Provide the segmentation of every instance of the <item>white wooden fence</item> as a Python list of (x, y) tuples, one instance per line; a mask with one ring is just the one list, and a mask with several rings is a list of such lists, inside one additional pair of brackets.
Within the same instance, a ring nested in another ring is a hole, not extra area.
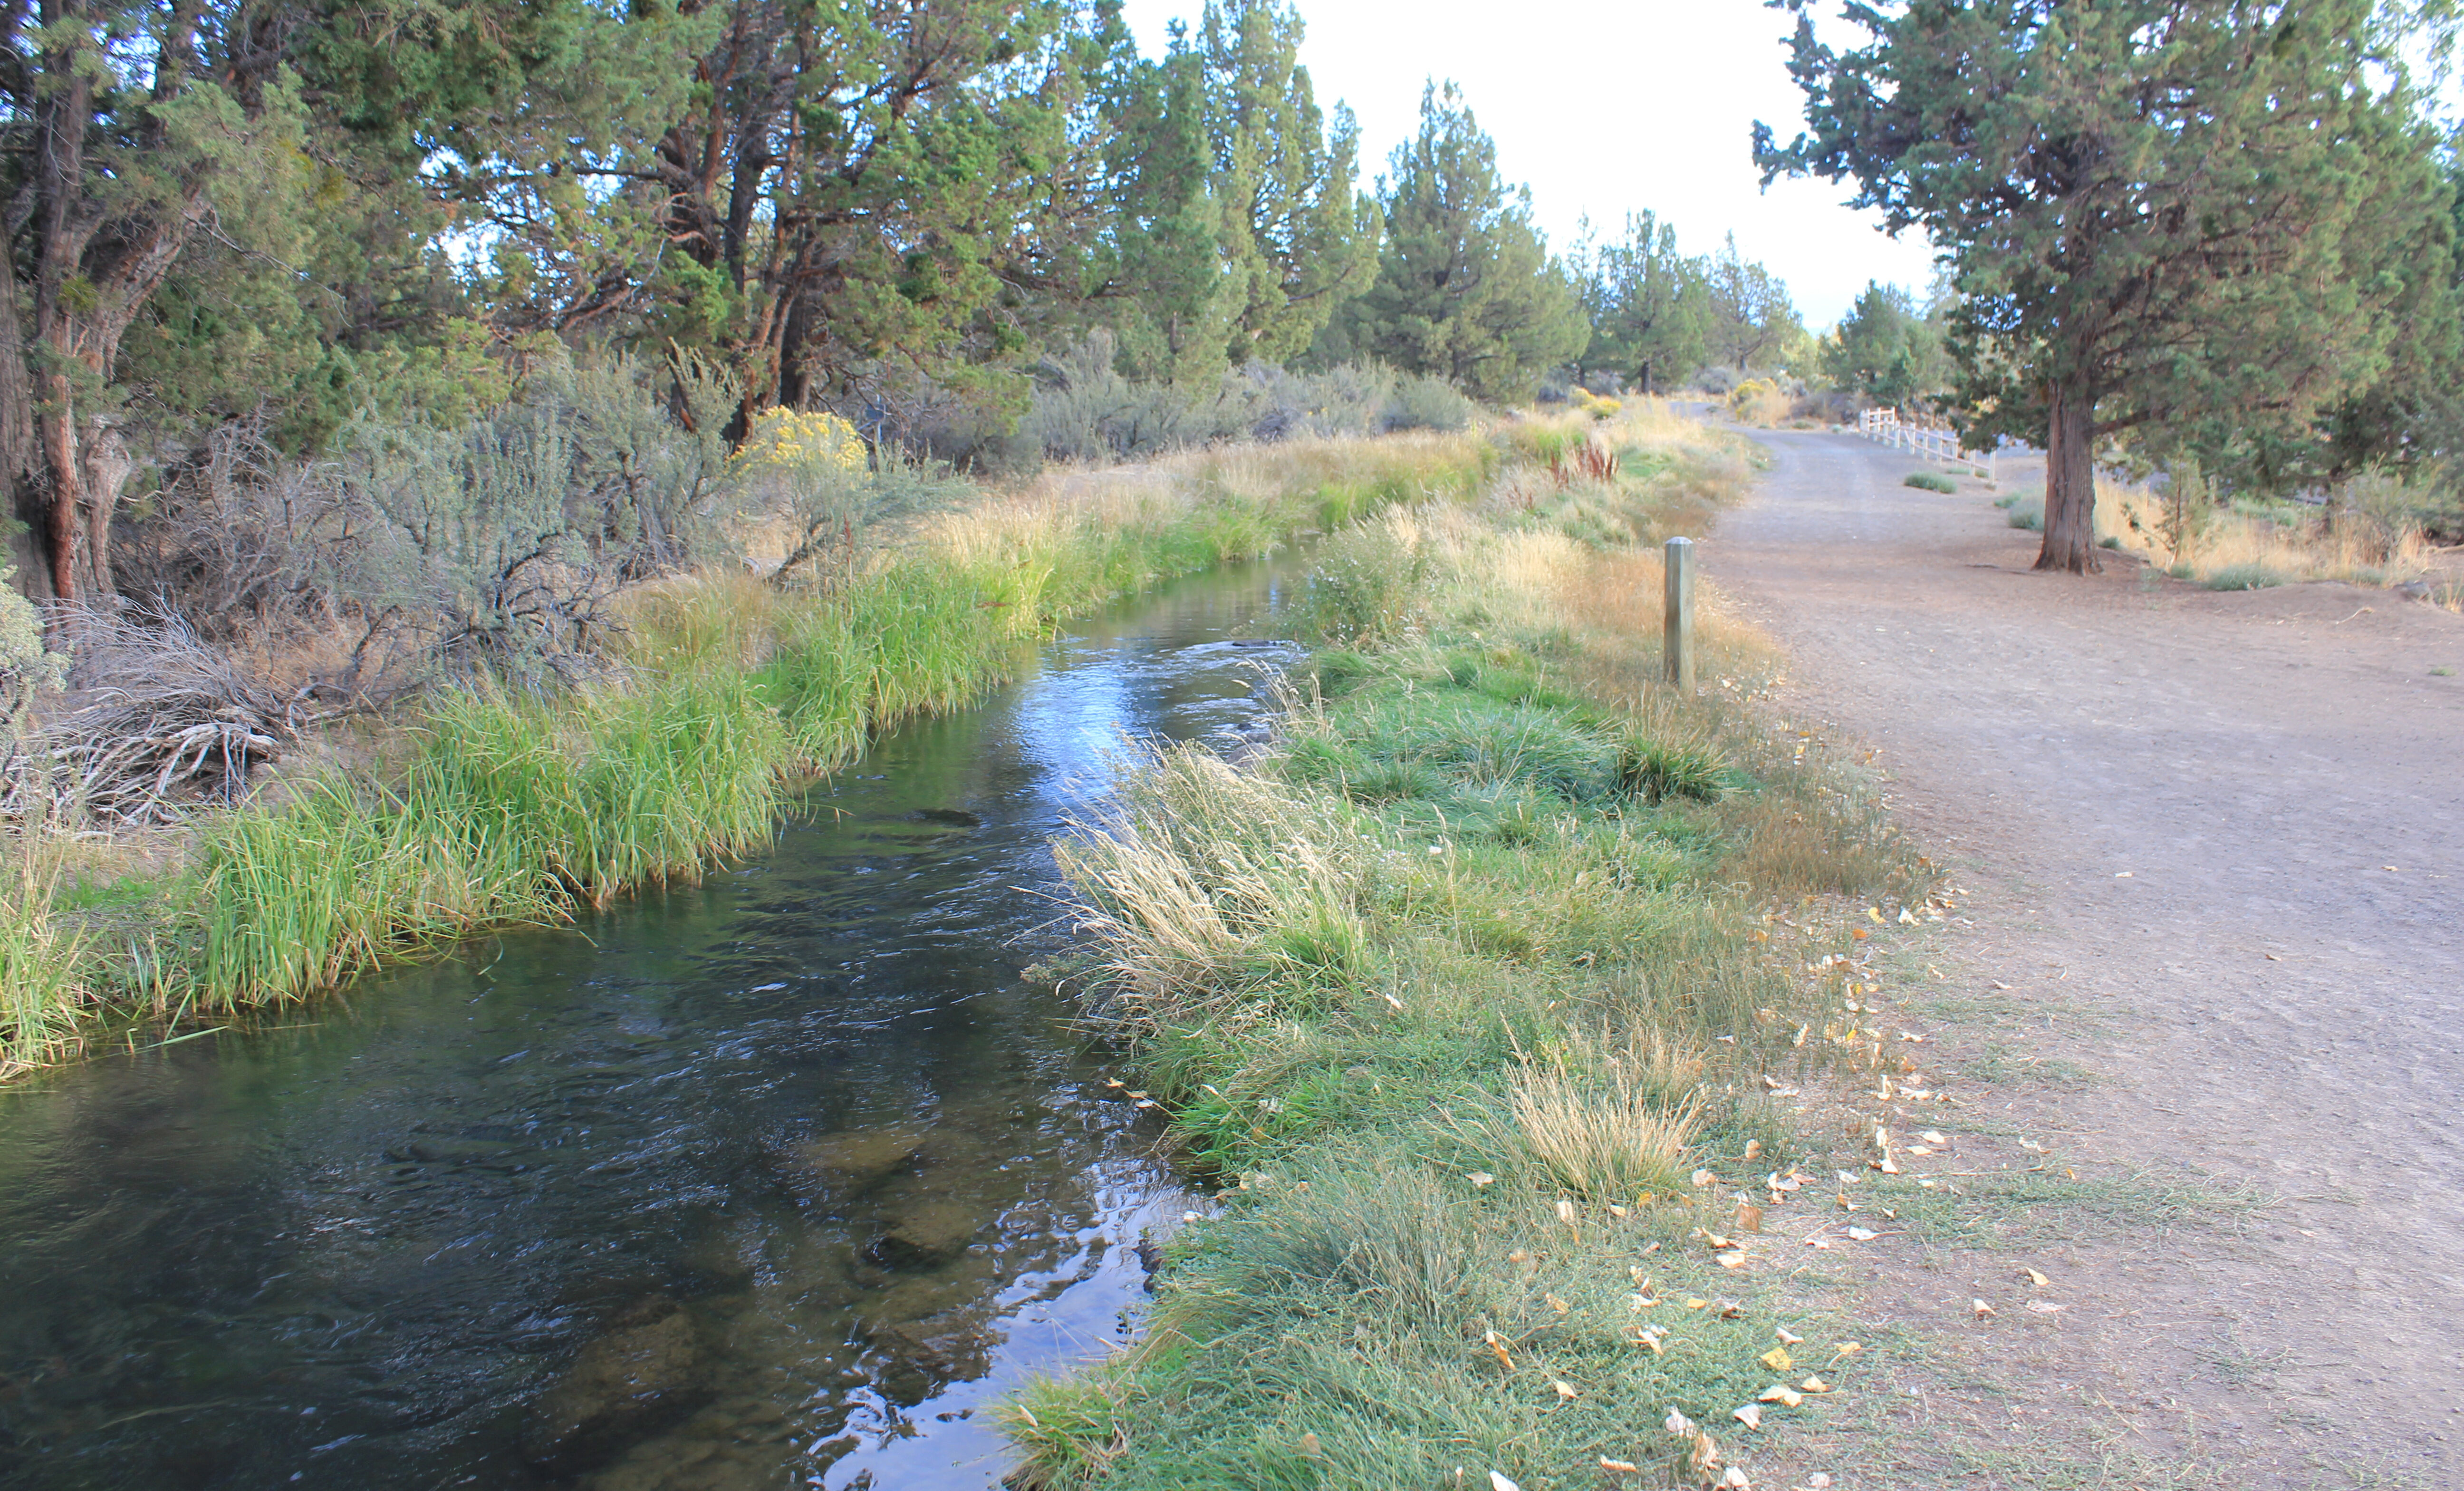
[(1875, 409), (1859, 413), (1858, 431), (1865, 437), (1894, 448), (1903, 449), (1928, 459), (1973, 470), (1991, 485), (1994, 480), (1994, 452), (1963, 450), (1954, 432), (1903, 418), (1896, 409)]

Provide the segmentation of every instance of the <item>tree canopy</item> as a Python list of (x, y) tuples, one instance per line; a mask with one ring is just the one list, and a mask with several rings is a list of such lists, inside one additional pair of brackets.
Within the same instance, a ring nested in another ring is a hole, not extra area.
[(529, 371), (571, 356), (621, 360), (687, 423), (737, 441), (769, 406), (831, 411), (880, 442), (923, 442), (960, 428), (990, 449), (1045, 389), (1099, 353), (1111, 375), (1202, 403), (1249, 365), (1316, 371), (1375, 360), (1503, 402), (1572, 374), (1598, 319), (1612, 372), (1661, 386), (1714, 356), (1759, 356), (1784, 290), (1755, 267), (1684, 259), (1648, 213), (1631, 242), (1573, 268), (1551, 249), (1459, 93), (1430, 88), (1418, 133), (1364, 189), (1351, 112), (1321, 101), (1299, 57), (1305, 25), (1287, 0), (1213, 0), (1155, 56), (1139, 52), (1114, 0), (863, 0), (823, 8), (768, 0), (613, 6), (566, 0), (23, 0), (0, 6), (0, 165), (11, 189), (0, 339), (0, 457), (13, 501), (18, 583), (40, 598), (110, 598), (114, 530), (134, 474), (177, 468), (235, 424), (287, 458), (313, 457), (369, 414), (458, 430), (504, 406)]

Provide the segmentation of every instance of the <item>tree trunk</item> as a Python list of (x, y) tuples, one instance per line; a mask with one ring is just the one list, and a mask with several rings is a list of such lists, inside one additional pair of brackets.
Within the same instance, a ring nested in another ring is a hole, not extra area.
[(2101, 571), (2094, 523), (2095, 491), (2094, 479), (2095, 391), (2079, 384), (2056, 381), (2049, 386), (2050, 410), (2042, 545), (2035, 569), (2087, 574)]

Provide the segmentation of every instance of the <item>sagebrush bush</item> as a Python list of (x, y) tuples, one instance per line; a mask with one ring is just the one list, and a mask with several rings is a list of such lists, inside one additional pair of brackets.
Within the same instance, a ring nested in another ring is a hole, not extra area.
[(9, 752), (12, 737), (25, 726), (39, 692), (58, 687), (66, 676), (66, 657), (45, 651), (41, 618), (33, 605), (19, 594), (12, 583), (15, 567), (0, 564), (0, 756)]

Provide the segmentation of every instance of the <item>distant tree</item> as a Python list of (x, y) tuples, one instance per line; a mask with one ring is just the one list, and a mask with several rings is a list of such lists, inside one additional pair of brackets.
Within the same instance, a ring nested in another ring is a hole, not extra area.
[(1227, 364), (1234, 328), (1247, 305), (1246, 275), (1236, 275), (1230, 240), (1246, 237), (1244, 226), (1234, 224), (1232, 206), (1217, 189), (1215, 156), (1208, 137), (1206, 63), (1176, 21), (1167, 56), (1152, 62), (1132, 55), (1106, 102), (1111, 137), (1106, 146), (1113, 218), (1099, 269), (1099, 316), (1114, 327), (1122, 367), (1136, 377), (1207, 388), (1219, 383)]
[(1587, 367), (1614, 368), (1638, 391), (1649, 393), (1680, 383), (1705, 363), (1712, 309), (1709, 286), (1703, 262), (1678, 253), (1673, 228), (1647, 211), (1627, 216), (1623, 236), (1604, 244), (1586, 240), (1572, 257), (1583, 307), (1593, 325), (1593, 342), (1584, 354)]
[(2449, 204), (2397, 51), (2397, 23), (2365, 0), (2263, 4), (2148, 0), (2031, 0), (1989, 9), (1929, 0), (1850, 10), (1866, 44), (1841, 52), (1818, 40), (1800, 0), (1779, 0), (1800, 13), (1790, 68), (1805, 96), (1809, 130), (1784, 148), (1758, 123), (1753, 145), (1767, 182), (1781, 172), (1857, 180), (1856, 205), (1880, 209), (1892, 231), (1921, 226), (1952, 264), (1961, 300), (1951, 323), (1971, 434), (2024, 433), (2044, 440), (2049, 454), (2043, 545), (2036, 567), (2087, 573), (2099, 567), (2093, 521), (2096, 443), (2116, 431), (2229, 421), (2243, 429), (2291, 428), (2382, 377), (2403, 345), (2448, 312), (2427, 291), (2447, 277)]
[(1705, 267), (1709, 304), (1707, 334), (1710, 355), (1724, 365), (1747, 369), (1769, 368), (1783, 361), (1782, 353), (1803, 343), (1807, 334), (1784, 282), (1760, 263), (1743, 259), (1732, 232)]
[(1315, 100), (1309, 74), (1296, 61), (1305, 28), (1296, 9), (1271, 0), (1207, 0), (1198, 33), (1204, 66), (1205, 126), (1217, 197), (1224, 204), (1224, 251), (1241, 300), (1234, 318), (1231, 360), (1285, 363), (1303, 356), (1341, 304), (1367, 288), (1376, 274), (1379, 219), (1375, 200), (1356, 189), (1357, 126), (1349, 109), (1338, 103), (1331, 126)]
[(1886, 405), (1899, 406), (1916, 402), (1944, 389), (1950, 371), (1940, 326), (1918, 311), (1911, 295), (1902, 287), (1871, 281), (1823, 348), (1823, 371), (1835, 385)]
[(1591, 332), (1570, 278), (1530, 221), (1528, 188), (1508, 189), (1498, 176), (1494, 145), (1452, 84), (1424, 90), (1417, 137), (1397, 147), (1381, 185), (1386, 229), (1376, 280), (1349, 309), (1350, 342), (1356, 349), (1408, 371), (1446, 376), (1481, 399), (1507, 400), (1526, 396), (1542, 371), (1564, 365), (1584, 351)]

